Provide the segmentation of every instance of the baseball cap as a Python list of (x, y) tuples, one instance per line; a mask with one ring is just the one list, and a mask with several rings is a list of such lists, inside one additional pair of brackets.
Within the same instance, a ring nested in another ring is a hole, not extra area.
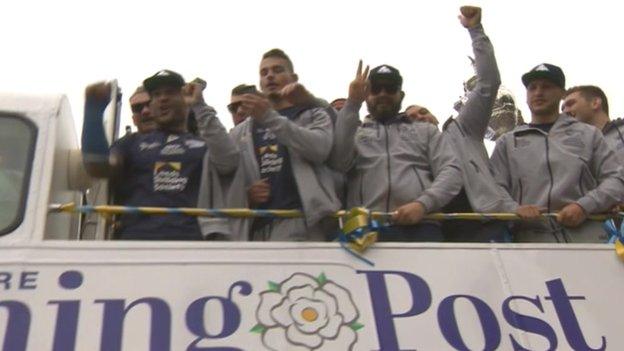
[(522, 76), (522, 81), (526, 88), (530, 82), (538, 78), (543, 78), (547, 79), (551, 81), (561, 88), (565, 90), (565, 76), (561, 68), (557, 66), (547, 63), (543, 63), (536, 66)]
[(397, 86), (401, 86), (403, 81), (401, 76), (398, 70), (392, 66), (386, 65), (382, 65), (376, 67), (371, 70), (369, 76), (369, 80), (372, 84), (385, 83), (389, 83)]
[(150, 77), (149, 77), (143, 81), (143, 85), (146, 91), (149, 93), (158, 88), (164, 86), (181, 87), (185, 85), (185, 80), (180, 74), (170, 70), (165, 70), (159, 71)]

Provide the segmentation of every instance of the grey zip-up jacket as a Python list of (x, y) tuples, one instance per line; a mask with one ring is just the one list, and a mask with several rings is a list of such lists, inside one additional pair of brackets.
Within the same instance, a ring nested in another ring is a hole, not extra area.
[(602, 131), (605, 138), (607, 142), (615, 152), (621, 166), (624, 166), (624, 119), (619, 118), (609, 122), (603, 127)]
[[(198, 130), (198, 135), (206, 141), (207, 151), (204, 157), (198, 197), (198, 208), (225, 208), (225, 194), (220, 180), (221, 176), (233, 174), (239, 163), (239, 151), (237, 146), (230, 137), (218, 118), (214, 109), (204, 103), (200, 103), (191, 107), (195, 114)], [(230, 235), (230, 228), (228, 220), (224, 218), (216, 218), (198, 217), (201, 232), (205, 236), (216, 233)]]
[(488, 155), (483, 142), (492, 112), (492, 108), (500, 83), (500, 77), (492, 45), (489, 39), (483, 31), (483, 27), (480, 25), (468, 30), (472, 39), (472, 44), (475, 57), (475, 63), (477, 82), (473, 90), (468, 94), (468, 98), (456, 118), (447, 120), (443, 128), (443, 135), (449, 142), (462, 168), (463, 182), (465, 191), (473, 211), (478, 212), (513, 212), (516, 206), (505, 190), (496, 184), (490, 171)]
[(363, 206), (369, 209), (379, 211), (392, 211), (410, 202), (417, 201), (423, 204), (427, 212), (436, 211), (449, 202), (461, 190), (462, 180), (459, 165), (449, 145), (435, 126), (424, 122), (413, 122), (403, 114), (399, 115), (383, 124), (368, 117), (361, 124), (359, 118), (360, 105), (348, 100), (343, 109), (339, 112), (335, 128), (334, 148), (330, 163), (333, 168), (347, 174), (347, 207)]
[[(299, 193), (307, 226), (312, 227), (325, 217), (340, 209), (340, 202), (335, 192), (334, 181), (330, 170), (325, 164), (331, 150), (334, 131), (333, 124), (325, 108), (310, 108), (299, 114), (294, 120), (290, 120), (274, 110), (270, 110), (262, 121), (262, 126), (274, 133), (277, 139), (288, 151), (293, 174)], [(248, 118), (232, 130), (230, 136), (238, 144), (241, 154), (239, 167), (234, 177), (230, 182), (227, 202), (229, 206), (248, 208), (247, 189), (251, 184), (261, 179), (253, 142), (253, 123), (257, 123), (252, 118)], [(251, 222), (247, 220), (232, 220), (232, 227), (239, 240), (247, 240)]]
[(624, 192), (624, 178), (618, 167), (614, 152), (608, 144), (600, 131), (595, 127), (582, 123), (567, 115), (561, 114), (548, 133), (525, 124), (505, 134), (498, 140), (491, 159), (491, 164), (496, 181), (507, 190), (518, 204), (536, 205), (546, 207), (548, 212), (560, 211), (568, 203), (578, 203), (588, 214), (605, 212), (613, 207)]

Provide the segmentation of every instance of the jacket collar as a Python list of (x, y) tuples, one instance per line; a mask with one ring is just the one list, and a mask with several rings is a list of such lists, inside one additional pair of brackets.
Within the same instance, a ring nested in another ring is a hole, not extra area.
[[(556, 120), (550, 131), (551, 133), (559, 129), (564, 129), (576, 123), (580, 123), (576, 119), (566, 114), (560, 114)], [(538, 132), (546, 135), (547, 133), (538, 128), (533, 127), (528, 124), (524, 124), (515, 128), (512, 132), (513, 135), (522, 134), (533, 132)]]
[(412, 120), (404, 113), (399, 113), (399, 114), (382, 122), (380, 122), (374, 118), (370, 115), (367, 115), (364, 119), (363, 124), (381, 124), (388, 125), (402, 123), (412, 123)]
[(607, 134), (611, 129), (619, 129), (619, 128), (624, 126), (624, 119), (620, 118), (614, 120), (612, 120), (606, 123), (602, 130), (603, 134)]

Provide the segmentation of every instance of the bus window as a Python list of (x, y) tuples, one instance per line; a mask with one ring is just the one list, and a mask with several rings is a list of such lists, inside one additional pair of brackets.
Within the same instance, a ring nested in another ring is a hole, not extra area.
[(36, 128), (31, 122), (20, 116), (0, 112), (0, 236), (11, 232), (20, 225), (23, 219), (27, 197), (30, 172), (36, 138)]

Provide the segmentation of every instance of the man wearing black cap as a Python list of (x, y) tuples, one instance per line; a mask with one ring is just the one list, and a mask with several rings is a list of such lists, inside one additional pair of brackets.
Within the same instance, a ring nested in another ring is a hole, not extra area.
[[(220, 187), (218, 183), (218, 175), (231, 173), (237, 168), (239, 152), (216, 116), (214, 110), (205, 103), (202, 96), (202, 87), (195, 83), (185, 84), (184, 79), (176, 72), (163, 70), (146, 79), (142, 84), (150, 97), (150, 107), (151, 113), (158, 126), (157, 130), (146, 133), (137, 133), (131, 138), (122, 139), (112, 145), (109, 152), (105, 147), (106, 143), (101, 124), (102, 113), (110, 100), (110, 87), (103, 82), (87, 87), (85, 109), (85, 125), (82, 138), (86, 169), (94, 176), (113, 177), (121, 188), (119, 192), (124, 194), (124, 206), (174, 207), (217, 207), (223, 204)], [(206, 220), (198, 222), (196, 218), (177, 214), (158, 216), (144, 216), (136, 214), (123, 214), (120, 219), (121, 224), (115, 233), (120, 239), (141, 240), (202, 240), (202, 234), (227, 233), (227, 222)], [(187, 131), (187, 118), (190, 109), (197, 118), (199, 137)]]
[[(459, 192), (462, 182), (460, 168), (449, 145), (435, 126), (431, 124), (414, 122), (403, 113), (399, 113), (404, 93), (401, 89), (403, 80), (398, 70), (390, 65), (381, 65), (368, 72), (368, 66), (363, 73), (361, 60), (355, 78), (350, 85), (346, 104), (338, 114), (331, 165), (335, 168), (346, 173), (348, 190), (347, 203), (348, 207), (362, 206), (377, 211), (394, 212), (392, 225), (381, 231), (379, 241), (442, 241), (442, 233), (438, 223), (421, 221), (425, 214), (436, 211), (446, 204)], [(360, 124), (359, 109), (365, 100), (370, 115)]]
[(523, 219), (536, 219), (541, 211), (558, 212), (556, 220), (519, 222), (514, 229), (514, 240), (521, 242), (604, 242), (605, 236), (599, 222), (584, 222), (589, 214), (606, 212), (617, 203), (624, 191), (624, 179), (618, 171), (615, 156), (598, 129), (579, 122), (565, 114), (559, 114), (559, 104), (565, 93), (565, 77), (562, 69), (552, 64), (544, 63), (538, 65), (522, 76), (522, 81), (527, 89), (527, 103), (531, 112), (531, 123), (516, 128), (499, 139), (491, 159), (491, 163), (497, 182), (507, 190), (518, 205), (516, 212)]

